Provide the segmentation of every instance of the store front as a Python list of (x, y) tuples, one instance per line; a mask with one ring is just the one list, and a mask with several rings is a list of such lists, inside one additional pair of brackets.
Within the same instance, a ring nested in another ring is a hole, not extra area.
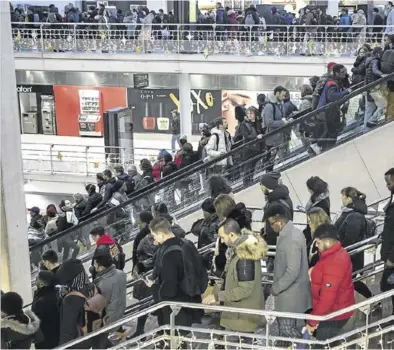
[(21, 133), (32, 134), (39, 134), (56, 135), (55, 101), (54, 100), (53, 86), (49, 85), (17, 85), (19, 111), (20, 119)]

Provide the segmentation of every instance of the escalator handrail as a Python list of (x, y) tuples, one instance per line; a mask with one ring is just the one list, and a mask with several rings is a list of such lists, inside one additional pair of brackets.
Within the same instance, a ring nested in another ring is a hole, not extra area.
[[(342, 309), (323, 316), (288, 312), (268, 311), (264, 310), (230, 307), (219, 305), (214, 306), (210, 305), (205, 305), (194, 303), (182, 303), (182, 307), (190, 309), (202, 309), (216, 311), (235, 313), (240, 313), (258, 316), (266, 316), (283, 317), (304, 320), (306, 316), (309, 320), (320, 321), (326, 321), (336, 317), (341, 316), (346, 313), (355, 311), (362, 308), (378, 303), (394, 295), (394, 289), (374, 296), (363, 301)], [(63, 345), (55, 349), (65, 349), (92, 338), (103, 333), (108, 333), (121, 326), (140, 317), (156, 311), (164, 307), (179, 307), (181, 303), (164, 301), (149, 307), (132, 315), (126, 317), (100, 329)]]
[(56, 234), (49, 238), (29, 248), (30, 252), (45, 245), (65, 235), (75, 231), (88, 224), (92, 223), (102, 217), (112, 213), (133, 203), (141, 199), (147, 195), (157, 191), (163, 188), (174, 184), (186, 176), (189, 176), (211, 167), (215, 164), (257, 143), (259, 143), (276, 134), (281, 133), (297, 124), (322, 112), (325, 112), (332, 108), (338, 107), (340, 106), (352, 98), (361, 94), (366, 91), (394, 78), (394, 73), (387, 75), (387, 76), (353, 91), (335, 102), (330, 103), (320, 108), (310, 112), (303, 116), (292, 121), (280, 128), (267, 133), (260, 139), (252, 140), (214, 159), (199, 165), (193, 164), (176, 172), (171, 176), (159, 180), (158, 182), (150, 184), (134, 193), (132, 197), (118, 206), (105, 210), (85, 220), (79, 224)]

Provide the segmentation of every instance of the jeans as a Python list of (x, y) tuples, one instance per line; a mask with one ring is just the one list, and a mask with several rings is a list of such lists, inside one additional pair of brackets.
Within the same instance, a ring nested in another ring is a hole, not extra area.
[[(347, 322), (349, 320), (345, 319), (347, 320), (324, 321), (320, 322), (317, 328), (316, 333), (316, 339), (322, 341), (335, 337), (339, 335), (341, 330)], [(315, 345), (314, 348), (319, 349), (323, 349), (328, 346), (326, 345)], [(336, 345), (337, 344), (333, 343), (329, 345), (331, 346), (331, 347)]]
[(171, 145), (172, 151), (174, 154), (176, 150), (176, 146), (180, 139), (180, 134), (175, 134), (177, 135), (172, 135), (171, 140)]
[(370, 92), (370, 97), (365, 96), (365, 104), (364, 125), (364, 129), (369, 127), (374, 126), (378, 123), (378, 119), (383, 115), (385, 106), (385, 99), (381, 94), (380, 90), (375, 90)]

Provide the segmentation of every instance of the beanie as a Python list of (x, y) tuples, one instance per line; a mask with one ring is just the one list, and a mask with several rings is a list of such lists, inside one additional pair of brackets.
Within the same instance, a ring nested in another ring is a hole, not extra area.
[(123, 186), (124, 182), (125, 181), (119, 180), (118, 180), (114, 183), (113, 187), (113, 191), (115, 192), (119, 191), (122, 186)]
[(214, 204), (214, 200), (212, 198), (208, 198), (204, 200), (201, 206), (201, 209), (205, 212), (212, 214), (214, 214), (216, 210), (215, 209)]
[(7, 314), (8, 315), (17, 315), (22, 313), (23, 303), (23, 301), (21, 297), (18, 293), (13, 292), (9, 292), (4, 294), (1, 296), (1, 311)]
[(61, 285), (66, 285), (73, 281), (83, 270), (84, 272), (84, 268), (81, 261), (77, 259), (72, 258), (67, 260), (61, 264), (59, 269), (56, 274), (56, 275)]
[(334, 62), (329, 62), (327, 65), (327, 69), (329, 70), (333, 68), (333, 66), (334, 66), (338, 63)]
[(267, 189), (274, 190), (278, 185), (281, 174), (278, 172), (272, 172), (265, 174), (261, 177), (260, 184), (267, 188)]

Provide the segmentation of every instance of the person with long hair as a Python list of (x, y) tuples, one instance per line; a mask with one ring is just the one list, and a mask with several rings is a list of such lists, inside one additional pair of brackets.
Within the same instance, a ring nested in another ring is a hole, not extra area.
[(218, 175), (214, 175), (209, 178), (208, 182), (209, 190), (209, 194), (211, 198), (216, 199), (220, 194), (232, 195), (232, 188), (231, 188), (223, 177)]
[(310, 228), (311, 236), (309, 242), (307, 238), (307, 243), (308, 259), (309, 267), (313, 267), (319, 259), (318, 251), (314, 237), (314, 233), (319, 226), (323, 224), (331, 224), (331, 219), (323, 209), (319, 207), (312, 207), (307, 213), (307, 221)]
[[(367, 214), (366, 195), (353, 187), (345, 187), (341, 192), (343, 207), (340, 217), (336, 220), (335, 225), (338, 232), (338, 238), (344, 248), (361, 241), (366, 237), (367, 224), (365, 216)], [(353, 272), (360, 270), (364, 267), (364, 253), (363, 251), (359, 253), (351, 255), (351, 259), (353, 266)], [(366, 298), (370, 298), (374, 295), (372, 293), (365, 283), (361, 281), (354, 282), (354, 287), (357, 292)]]

